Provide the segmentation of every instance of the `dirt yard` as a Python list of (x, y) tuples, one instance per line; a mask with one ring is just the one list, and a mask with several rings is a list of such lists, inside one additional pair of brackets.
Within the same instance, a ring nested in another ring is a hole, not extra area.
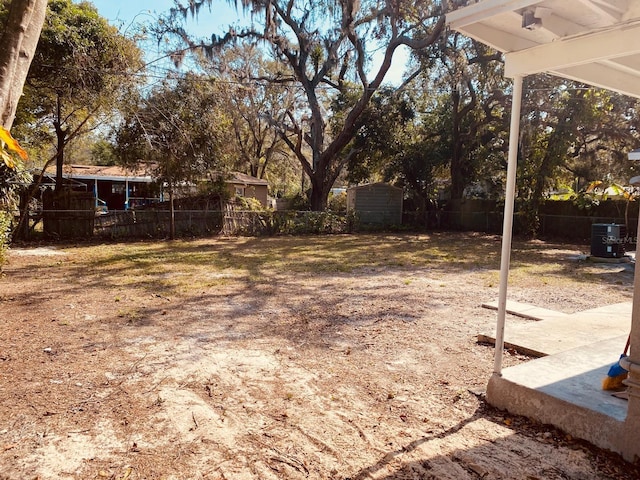
[[(485, 404), (483, 393), (493, 365), (493, 348), (476, 342), (476, 334), (494, 327), (496, 314), (480, 305), (497, 298), (500, 239), (493, 236), (461, 234), (408, 235), (410, 234), (285, 238), (214, 238), (189, 241), (91, 245), (26, 246), (12, 249), (0, 283), (0, 479), (352, 479), (525, 479), (639, 479), (640, 469), (554, 429), (497, 411)], [(518, 240), (515, 244), (509, 298), (569, 313), (632, 299), (632, 273), (627, 265), (595, 265), (582, 260), (590, 247)], [(513, 353), (506, 355), (507, 365), (529, 360)], [(527, 321), (509, 316), (511, 322)]]

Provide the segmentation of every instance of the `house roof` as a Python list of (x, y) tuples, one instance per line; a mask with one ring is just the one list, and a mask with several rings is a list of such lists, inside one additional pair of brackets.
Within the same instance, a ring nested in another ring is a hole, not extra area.
[(447, 22), (451, 28), (492, 47), (505, 54), (505, 77), (523, 76), (544, 72), (635, 97), (640, 98), (640, 6), (640, 0), (458, 0), (462, 7), (447, 14)]
[[(155, 179), (143, 169), (128, 169), (118, 166), (75, 165), (65, 165), (63, 168), (63, 177), (68, 179), (89, 180), (131, 181), (142, 182), (151, 182)], [(233, 172), (231, 178), (226, 182), (237, 185), (261, 185), (268, 186), (268, 181), (237, 172)], [(54, 166), (47, 169), (46, 173), (50, 176), (56, 174), (56, 168)]]
[(237, 172), (233, 172), (231, 178), (227, 182), (232, 184), (241, 185), (245, 185), (268, 186), (268, 182), (266, 180), (257, 178), (252, 176)]
[[(141, 169), (133, 170), (117, 166), (75, 165), (65, 165), (63, 168), (63, 177), (73, 179), (91, 180), (96, 179), (100, 180), (123, 181), (152, 182), (154, 178)], [(46, 173), (55, 175), (55, 166), (48, 169)]]

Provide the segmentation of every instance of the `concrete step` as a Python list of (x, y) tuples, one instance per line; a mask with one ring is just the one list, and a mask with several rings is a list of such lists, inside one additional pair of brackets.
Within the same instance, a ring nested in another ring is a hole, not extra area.
[[(562, 312), (547, 309), (528, 304), (517, 302), (508, 299), (506, 309), (507, 313), (515, 315), (520, 317), (538, 321), (550, 319), (561, 318), (568, 316), (569, 315)], [(483, 308), (498, 310), (498, 301), (494, 301), (481, 304)]]
[[(631, 328), (631, 302), (608, 305), (572, 314), (566, 314), (515, 302), (507, 302), (507, 310), (527, 314), (527, 318), (535, 318), (539, 321), (515, 324), (507, 319), (505, 325), (505, 347), (514, 349), (523, 354), (539, 357), (550, 355), (622, 336), (624, 339), (618, 347), (619, 355), (622, 351)], [(485, 343), (495, 343), (495, 329), (491, 332), (483, 332), (478, 335), (478, 341)]]

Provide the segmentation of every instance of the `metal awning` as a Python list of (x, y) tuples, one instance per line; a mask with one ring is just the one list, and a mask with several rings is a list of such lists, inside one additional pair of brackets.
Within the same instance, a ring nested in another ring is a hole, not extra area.
[[(523, 78), (532, 74), (545, 73), (569, 79), (634, 97), (640, 99), (640, 0), (456, 0), (462, 7), (447, 14), (447, 24), (452, 28), (503, 53), (505, 60), (505, 76), (513, 78), (512, 105), (501, 259), (494, 378), (501, 377), (509, 264), (510, 260)], [(629, 398), (627, 416), (619, 443), (614, 449), (630, 460), (640, 457), (640, 323), (640, 269), (636, 269), (634, 283), (631, 337), (631, 352), (628, 358), (629, 376), (627, 381)], [(630, 153), (629, 158), (640, 158), (640, 154), (635, 151)], [(637, 235), (640, 238), (640, 220)]]
[(447, 14), (447, 22), (451, 28), (492, 47), (505, 54), (505, 75), (510, 78), (538, 73), (547, 73), (640, 98), (640, 0), (483, 0), (478, 2), (468, 1), (466, 6)]

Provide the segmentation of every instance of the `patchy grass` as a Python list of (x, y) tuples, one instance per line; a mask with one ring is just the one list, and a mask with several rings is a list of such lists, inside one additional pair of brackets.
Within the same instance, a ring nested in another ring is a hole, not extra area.
[(219, 238), (189, 241), (159, 242), (144, 242), (129, 244), (112, 244), (84, 247), (72, 247), (76, 262), (89, 263), (93, 268), (116, 271), (124, 265), (135, 270), (137, 275), (158, 275), (170, 267), (180, 266), (219, 272), (231, 272), (249, 274), (264, 270), (306, 273), (322, 271), (331, 272), (349, 272), (366, 267), (412, 266), (425, 267), (447, 263), (460, 268), (478, 266), (477, 258), (484, 259), (481, 266), (498, 267), (496, 256), (500, 243), (486, 237), (455, 234), (449, 236), (439, 235), (358, 235), (251, 238)]
[[(217, 238), (188, 241), (123, 243), (73, 247), (66, 248), (73, 254), (73, 263), (86, 265), (104, 272), (117, 272), (125, 265), (137, 275), (158, 276), (177, 267), (221, 273), (249, 274), (265, 270), (295, 272), (348, 272), (367, 267), (439, 267), (446, 265), (461, 269), (499, 269), (500, 239), (494, 236), (452, 233), (440, 233), (429, 235), (358, 235), (246, 238)], [(535, 253), (551, 247), (537, 241), (533, 248), (525, 242), (515, 241), (512, 257), (512, 270), (535, 269), (544, 266), (542, 273), (547, 273), (558, 267), (554, 257)]]
[[(156, 293), (186, 293), (199, 289), (231, 285), (237, 282), (257, 284), (267, 283), (280, 274), (350, 273), (388, 269), (427, 269), (436, 275), (438, 270), (476, 275), (480, 283), (487, 287), (498, 287), (500, 260), (500, 237), (492, 235), (440, 232), (432, 234), (380, 234), (323, 236), (214, 238), (193, 240), (137, 242), (65, 247), (72, 259), (66, 266), (100, 283), (125, 287), (135, 285)], [(588, 246), (560, 245), (548, 242), (515, 240), (512, 249), (510, 280), (511, 285), (561, 286), (574, 281), (590, 281), (592, 274), (579, 262), (569, 258), (587, 250)]]
[[(207, 471), (216, 478), (370, 478), (458, 478), (467, 465), (493, 461), (502, 476), (523, 478), (543, 464), (567, 478), (597, 478), (589, 459), (565, 441), (557, 444), (547, 426), (532, 433), (512, 418), (483, 408), (479, 393), (494, 366), (492, 350), (476, 342), (477, 334), (495, 326), (495, 313), (479, 306), (496, 298), (500, 250), (499, 236), (452, 233), (198, 239), (189, 241), (57, 246), (63, 256), (46, 256), (31, 252), (12, 252), (0, 294), (0, 315), (5, 324), (1, 340), (9, 347), (0, 356), (6, 385), (0, 404), (5, 414), (0, 465), (13, 478), (197, 478), (206, 465), (223, 467)], [(513, 252), (510, 298), (570, 313), (628, 299), (633, 280), (628, 270), (578, 261), (582, 246), (515, 240)], [(55, 450), (43, 447), (41, 431), (50, 433)], [(506, 355), (506, 366), (524, 361), (523, 357)]]

